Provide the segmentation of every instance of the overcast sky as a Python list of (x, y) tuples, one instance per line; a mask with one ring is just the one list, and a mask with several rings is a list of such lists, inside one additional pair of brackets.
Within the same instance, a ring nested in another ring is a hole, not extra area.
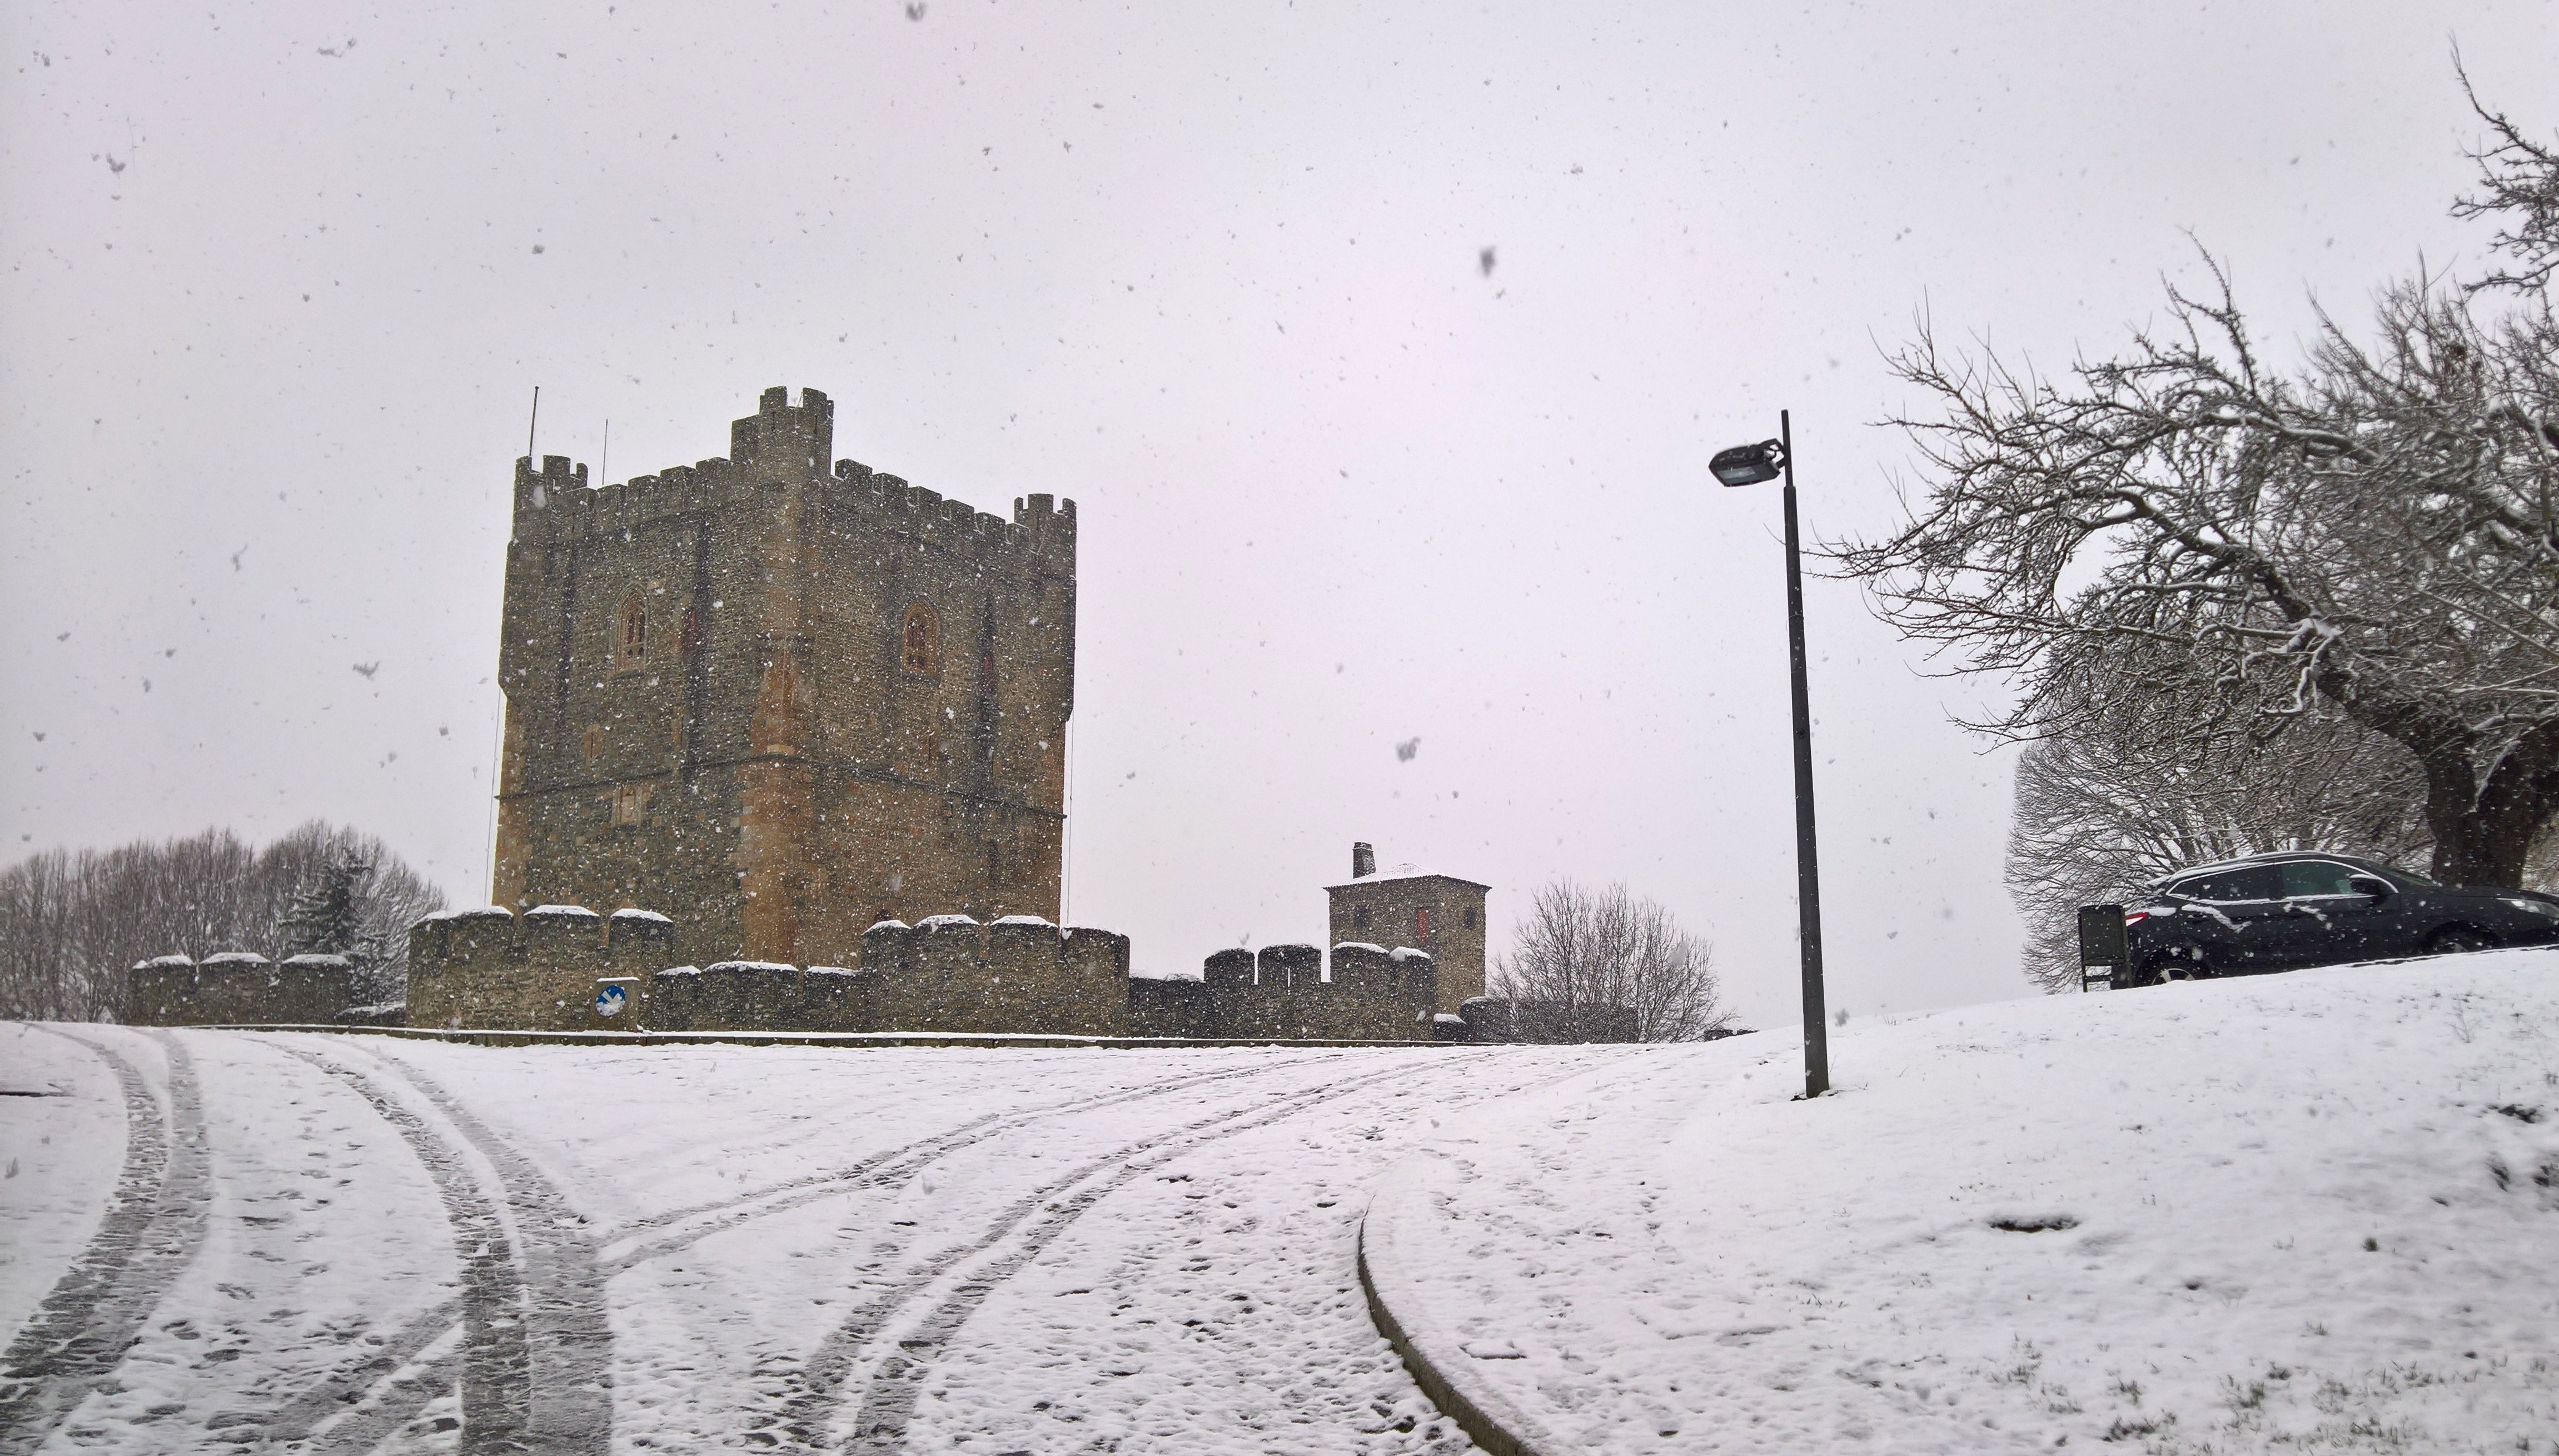
[[(497, 633), (511, 467), (541, 386), (540, 445), (620, 479), (716, 454), (763, 386), (820, 386), (837, 399), (837, 452), (997, 513), (1033, 490), (1081, 503), (1081, 615), (1068, 916), (1131, 934), (1140, 968), (1172, 969), (1227, 944), (1316, 939), (1351, 843), (1492, 884), (1496, 946), (1539, 882), (1621, 879), (1714, 936), (1734, 1001), (1763, 1025), (1792, 1014), (1794, 906), (1778, 496), (1715, 488), (1705, 459), (1794, 416), (1808, 529), (1829, 535), (1887, 525), (1907, 445), (1871, 422), (1904, 402), (1881, 362), (1918, 312), (2056, 368), (2158, 314), (2163, 274), (2193, 281), (2197, 242), (2228, 260), (2277, 357), (2295, 353), (2319, 301), (2352, 321), (2383, 277), (2478, 259), (2482, 231), (2446, 218), (2479, 132), (2452, 74), (2457, 41), (2485, 96), (2541, 135), (2558, 125), (2559, 6), (2532, 3), (1979, 5), (909, 4), (40, 5), (9, 2), (0, 125), (0, 821), (11, 854), (227, 826), (260, 840), (316, 815), (379, 832), (465, 904), (486, 897)], [(1947, 724), (1981, 687), (1933, 679), (1847, 583), (1808, 584), (1833, 1004), (1868, 1013), (2019, 995), (2018, 925), (1999, 881), (2013, 760)]]

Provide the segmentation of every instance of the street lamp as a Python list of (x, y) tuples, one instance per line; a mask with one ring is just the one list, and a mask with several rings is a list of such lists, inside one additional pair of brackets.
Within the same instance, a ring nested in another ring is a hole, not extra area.
[(1799, 929), (1805, 1045), (1806, 1097), (1822, 1095), (1829, 1088), (1810, 731), (1796, 503), (1789, 413), (1782, 410), (1780, 438), (1719, 451), (1710, 461), (1710, 470), (1727, 488), (1754, 485), (1784, 476), (1783, 504), (1796, 799)]

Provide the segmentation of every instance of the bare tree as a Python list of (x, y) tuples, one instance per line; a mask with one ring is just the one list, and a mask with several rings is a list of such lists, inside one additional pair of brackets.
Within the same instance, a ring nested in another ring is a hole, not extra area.
[(97, 979), (73, 954), (79, 904), (75, 857), (60, 848), (33, 855), (0, 873), (0, 1014), (23, 1019), (97, 1020), (113, 1011), (120, 985), (114, 978)]
[(1630, 1011), (1633, 1041), (1690, 1042), (1729, 1025), (1732, 1014), (1722, 1006), (1709, 943), (1679, 928), (1671, 914), (1654, 900), (1633, 898), (1622, 884), (1591, 891), (1566, 878), (1537, 891), (1510, 952), (1497, 959), (1491, 989), (1494, 995), (1539, 1008), (1540, 1040), (1588, 1041), (1617, 1039)]
[(125, 971), (138, 960), (176, 952), (199, 958), (221, 950), (252, 950), (276, 959), (306, 947), (311, 927), (296, 921), (294, 909), (328, 899), (331, 876), (351, 861), (375, 867), (353, 881), (330, 932), (363, 954), (369, 995), (395, 998), (404, 982), (407, 927), (445, 904), (443, 893), (399, 861), (378, 838), (314, 821), (254, 852), (225, 829), (165, 842), (140, 842), (105, 851), (48, 850), (0, 871), (0, 1017), (71, 1020), (109, 1020), (120, 1011)]
[(2505, 223), (2492, 242), (2513, 261), (2511, 269), (2501, 268), (2471, 284), (2474, 289), (2503, 287), (2528, 292), (2544, 291), (2559, 267), (2559, 152), (2531, 141), (2503, 114), (2482, 105), (2465, 72), (2460, 79), (2473, 108), (2494, 133), (2494, 141), (2471, 154), (2482, 170), (2482, 193), (2457, 200), (2452, 213), (2462, 218), (2494, 218)]
[[(1944, 352), (1926, 324), (1892, 364), (1938, 411), (1895, 418), (1919, 447), (1928, 498), (1890, 537), (1830, 546), (1840, 568), (1871, 583), (1883, 616), (1912, 636), (1953, 650), (1956, 669), (2001, 674), (2022, 689), (2008, 710), (1972, 726), (2036, 739), (2088, 732), (2100, 707), (2140, 715), (2169, 743), (2232, 731), (2266, 744), (2295, 719), (2332, 712), (2412, 755), (2437, 876), (2455, 883), (2516, 886), (2538, 831), (2559, 811), (2559, 336), (2544, 285), (2514, 274), (2498, 296), (2411, 278), (2382, 290), (2369, 344), (2326, 318), (2304, 365), (2286, 374), (2261, 362), (2222, 267), (2207, 298), (2170, 290), (2170, 330), (2137, 333), (2124, 358), (2077, 366), (2066, 386), (1995, 357)], [(2554, 175), (2547, 151), (2502, 150), (2484, 209), (2518, 208)], [(2539, 247), (2528, 219), (2508, 246)]]

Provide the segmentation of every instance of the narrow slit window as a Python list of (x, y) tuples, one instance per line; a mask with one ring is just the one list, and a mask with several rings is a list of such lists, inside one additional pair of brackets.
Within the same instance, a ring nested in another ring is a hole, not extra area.
[(636, 592), (624, 598), (619, 614), (618, 656), (626, 662), (639, 662), (647, 655), (649, 628), (646, 601)]
[(918, 602), (906, 610), (901, 635), (901, 664), (907, 671), (929, 676), (938, 674), (939, 641), (940, 634), (938, 619), (930, 607)]

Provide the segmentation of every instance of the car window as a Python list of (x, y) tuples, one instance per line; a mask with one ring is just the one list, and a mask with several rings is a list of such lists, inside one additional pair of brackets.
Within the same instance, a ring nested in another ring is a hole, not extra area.
[(2282, 867), (2282, 887), (2285, 898), (2309, 896), (2342, 896), (2356, 893), (2348, 883), (2356, 871), (2338, 863), (2322, 861), (2287, 862)]
[(2262, 865), (2207, 872), (2178, 882), (2170, 887), (2171, 893), (2186, 898), (2210, 902), (2228, 902), (2275, 899), (2279, 897), (2281, 878), (2278, 866)]

